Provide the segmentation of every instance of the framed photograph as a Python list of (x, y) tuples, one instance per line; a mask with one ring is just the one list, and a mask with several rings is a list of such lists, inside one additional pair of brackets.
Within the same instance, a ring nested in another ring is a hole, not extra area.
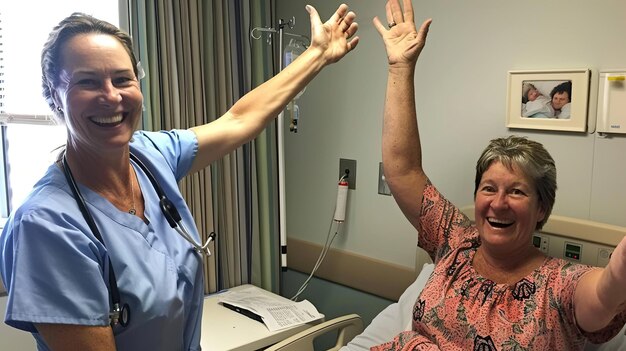
[(506, 126), (510, 128), (553, 130), (579, 132), (585, 132), (587, 128), (587, 117), (590, 74), (590, 69), (577, 69), (573, 70), (508, 71), (507, 115)]

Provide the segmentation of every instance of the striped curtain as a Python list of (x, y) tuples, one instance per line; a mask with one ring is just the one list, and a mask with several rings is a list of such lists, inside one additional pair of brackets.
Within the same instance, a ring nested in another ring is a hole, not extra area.
[[(244, 94), (274, 74), (272, 48), (265, 43), (250, 39), (250, 28), (271, 24), (272, 5), (266, 0), (176, 0), (131, 0), (129, 6), (130, 30), (138, 56), (146, 75), (141, 81), (145, 107), (143, 119), (143, 129), (150, 130), (185, 129), (210, 122), (222, 115)], [(213, 231), (217, 234), (213, 255), (205, 260), (206, 293), (248, 283), (276, 292), (279, 286), (279, 274), (276, 167), (274, 163), (276, 149), (274, 125), (270, 125), (259, 137), (216, 162), (204, 170), (186, 177), (179, 186), (190, 208), (203, 239)]]

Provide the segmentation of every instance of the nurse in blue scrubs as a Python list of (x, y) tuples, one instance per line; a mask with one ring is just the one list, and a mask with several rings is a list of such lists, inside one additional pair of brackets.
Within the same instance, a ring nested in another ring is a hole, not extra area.
[[(161, 210), (152, 177), (179, 212), (187, 235), (198, 244), (200, 237), (177, 185), (183, 177), (199, 170), (253, 138), (326, 66), (339, 60), (357, 45), (355, 14), (342, 4), (326, 23), (322, 23), (315, 9), (307, 5), (312, 25), (311, 46), (283, 71), (242, 98), (224, 115), (212, 123), (184, 130), (154, 132), (136, 131), (142, 112), (142, 95), (138, 81), (139, 73), (129, 36), (112, 25), (83, 14), (75, 14), (63, 20), (52, 32), (43, 50), (42, 61), (44, 95), (55, 114), (67, 127), (67, 143), (57, 162), (50, 167), (25, 201), (10, 217), (0, 238), (0, 272), (8, 290), (6, 324), (32, 333), (40, 350), (199, 350), (203, 293), (202, 254), (172, 228)], [(118, 287), (126, 318), (117, 324), (110, 317), (113, 284)]]

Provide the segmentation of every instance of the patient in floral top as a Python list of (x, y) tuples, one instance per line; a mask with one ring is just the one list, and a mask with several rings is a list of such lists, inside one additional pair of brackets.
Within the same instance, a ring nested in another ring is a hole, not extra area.
[(422, 168), (421, 148), (415, 108), (414, 76), (417, 59), (424, 46), (431, 21), (427, 20), (416, 30), (411, 0), (405, 0), (402, 8), (397, 0), (389, 0), (385, 9), (389, 26), (384, 26), (377, 17), (373, 21), (384, 42), (388, 58), (388, 81), (383, 124), (383, 162), (386, 179), (398, 205), (419, 233), (419, 245), (428, 252), (437, 266), (414, 306), (412, 330), (401, 333), (392, 340), (371, 350), (500, 350), (582, 350), (586, 340), (596, 343), (607, 341), (619, 331), (626, 321), (626, 243), (626, 238), (620, 242), (606, 268), (596, 268), (546, 256), (532, 245), (532, 234), (546, 223), (554, 204), (557, 185), (555, 161), (541, 144), (522, 137), (512, 136), (492, 140), (483, 152), (476, 165), (475, 191), (475, 224), (467, 218), (434, 187)]

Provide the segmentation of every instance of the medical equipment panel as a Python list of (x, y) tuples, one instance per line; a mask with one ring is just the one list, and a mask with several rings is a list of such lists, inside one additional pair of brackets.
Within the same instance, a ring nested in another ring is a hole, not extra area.
[(613, 70), (608, 71), (601, 71), (599, 77), (598, 105), (597, 110), (597, 131), (600, 133), (626, 133), (626, 70), (621, 71)]
[(538, 248), (543, 252), (548, 255), (549, 242), (549, 238), (545, 235), (536, 234), (534, 235), (533, 236), (533, 245)]
[(602, 267), (606, 266), (615, 247), (574, 238), (555, 235), (541, 232), (533, 234), (533, 245), (548, 255), (553, 257), (562, 258), (573, 262), (586, 264), (594, 266)]

